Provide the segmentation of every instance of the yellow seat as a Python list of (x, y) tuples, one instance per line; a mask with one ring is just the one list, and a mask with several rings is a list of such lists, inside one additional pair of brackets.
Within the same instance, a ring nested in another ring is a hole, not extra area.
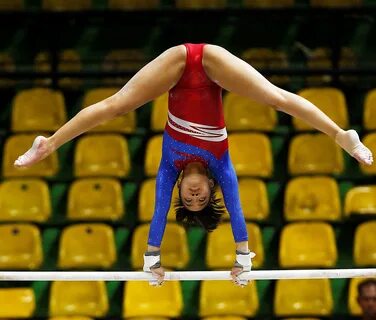
[(106, 176), (125, 177), (129, 174), (130, 168), (130, 160), (128, 150), (128, 144), (126, 139), (122, 136), (118, 134), (91, 134), (80, 138), (76, 146), (74, 161), (75, 169), (75, 176), (78, 177), (101, 176)]
[(109, 178), (88, 178), (84, 179), (76, 180), (70, 187), (68, 195), (68, 218), (74, 220), (111, 220), (115, 221), (120, 219), (124, 214), (125, 210), (121, 184), (118, 180)]
[(263, 7), (267, 8), (274, 7), (290, 7), (294, 5), (294, 0), (243, 0), (243, 3), (245, 7)]
[[(213, 232), (208, 234), (206, 257), (206, 264), (209, 269), (219, 269), (230, 268), (234, 265), (235, 259), (235, 251), (234, 240), (230, 223), (223, 223)], [(250, 250), (256, 253), (255, 257), (252, 261), (253, 267), (257, 268), (261, 267), (264, 261), (264, 251), (261, 232), (259, 226), (255, 224), (247, 223), (247, 231), (249, 239)], [(222, 252), (219, 256), (218, 252)]]
[[(149, 60), (141, 49), (127, 49), (113, 50), (108, 53), (104, 58), (102, 66), (102, 70), (108, 72), (114, 71), (115, 72), (123, 72), (125, 73), (134, 72), (142, 68)], [(102, 83), (107, 86), (123, 86), (130, 78), (130, 77), (119, 75), (121, 76), (117, 76), (107, 77), (103, 78)]]
[(363, 223), (357, 227), (355, 234), (353, 254), (355, 263), (358, 266), (371, 266), (376, 267), (376, 243), (375, 239), (376, 229), (376, 221), (369, 221), (364, 223)]
[(92, 318), (83, 316), (76, 316), (74, 317), (54, 317), (48, 319), (50, 320), (93, 320)]
[(146, 149), (146, 153), (144, 167), (145, 174), (149, 177), (152, 177), (157, 175), (158, 169), (159, 167), (162, 154), (162, 146), (163, 136), (161, 135), (158, 135), (151, 137), (147, 144)]
[(245, 178), (241, 178), (238, 183), (241, 205), (244, 215), (245, 219), (262, 221), (261, 220), (266, 220), (269, 215), (269, 205), (267, 191), (265, 183), (261, 180), (257, 179)]
[(64, 98), (61, 92), (46, 88), (35, 88), (21, 91), (16, 96), (13, 102), (12, 111), (12, 130), (16, 132), (39, 131), (54, 131), (56, 130), (65, 123), (67, 118), (65, 108)]
[(277, 116), (276, 111), (272, 108), (270, 106), (253, 101), (248, 98), (240, 96), (230, 92), (224, 97), (224, 115), (227, 129), (230, 131), (235, 130), (233, 131), (253, 130), (270, 131), (274, 130), (277, 122)]
[(353, 214), (376, 214), (376, 185), (370, 185), (368, 186), (362, 186), (354, 187), (348, 191), (346, 195), (345, 200), (344, 212), (346, 216)]
[(283, 228), (280, 239), (279, 256), (279, 262), (282, 268), (299, 267), (334, 267), (337, 260), (337, 252), (335, 236), (332, 226), (330, 224), (323, 222), (298, 222), (289, 224)]
[(301, 174), (338, 174), (342, 172), (344, 168), (343, 154), (341, 148), (327, 135), (320, 133), (313, 134), (300, 134), (294, 137), (290, 143), (288, 158), (288, 165), (290, 174), (294, 175)]
[(106, 286), (103, 281), (82, 281), (78, 282), (76, 281), (68, 282), (70, 281), (58, 282), (56, 281), (51, 283), (49, 306), (49, 310), (50, 316), (77, 316), (100, 317), (106, 316), (109, 308)]
[[(117, 117), (114, 119), (100, 125), (96, 127), (91, 130), (93, 132), (110, 132), (129, 133), (133, 133), (136, 128), (136, 112), (132, 111), (124, 115)], [(120, 90), (117, 88), (98, 88), (96, 89), (92, 89), (86, 92), (83, 100), (82, 109), (96, 103), (109, 97), (113, 95)]]
[(62, 232), (60, 240), (59, 251), (58, 266), (65, 269), (70, 268), (110, 268), (116, 260), (116, 250), (113, 229), (109, 226), (104, 224), (94, 223), (92, 224), (76, 224), (65, 228)]
[(318, 318), (285, 318), (282, 320), (321, 320)]
[[(76, 50), (72, 49), (66, 49), (58, 53), (58, 63), (57, 68), (59, 72), (78, 72), (82, 70), (81, 58), (79, 54)], [(50, 53), (45, 51), (42, 51), (37, 54), (34, 60), (34, 65), (35, 71), (40, 72), (52, 72), (52, 59)], [(76, 88), (82, 85), (82, 79), (66, 77), (63, 77), (58, 80), (59, 87), (64, 88)], [(35, 84), (38, 86), (49, 86), (53, 83), (51, 78), (43, 78), (35, 80)]]
[(290, 180), (286, 189), (284, 205), (284, 214), (287, 221), (310, 220), (325, 220), (336, 221), (341, 218), (341, 212), (339, 190), (336, 180), (330, 177), (322, 176), (316, 176), (312, 177), (300, 177)]
[(108, 7), (111, 9), (154, 9), (160, 6), (160, 0), (109, 0), (108, 3)]
[(215, 9), (218, 8), (223, 8), (226, 6), (227, 0), (176, 0), (176, 8), (187, 9), (212, 8)]
[(199, 314), (201, 317), (230, 315), (235, 316), (254, 317), (259, 309), (259, 302), (257, 293), (256, 282), (252, 281), (248, 286), (241, 288), (228, 281), (229, 282), (219, 281), (202, 281), (200, 289)]
[(343, 7), (354, 6), (358, 6), (362, 4), (362, 0), (310, 0), (310, 2), (311, 6), (324, 7)]
[(352, 278), (350, 281), (349, 285), (348, 296), (348, 307), (349, 313), (353, 316), (360, 316), (362, 315), (362, 311), (357, 301), (358, 293), (358, 285), (363, 281), (367, 279), (363, 278)]
[(28, 269), (33, 270), (37, 269), (41, 266), (43, 259), (43, 254), (41, 240), (41, 236), (38, 228), (32, 225), (26, 224), (6, 224), (0, 226), (0, 269)]
[(235, 133), (228, 135), (230, 155), (236, 172), (238, 176), (256, 176), (265, 178), (271, 176), (273, 171), (273, 163), (271, 145), (269, 138), (266, 135), (258, 133)]
[(168, 92), (159, 97), (153, 101), (152, 105), (151, 122), (151, 130), (155, 132), (160, 132), (164, 130), (167, 121), (168, 115), (168, 96), (169, 98)]
[(289, 280), (277, 280), (274, 298), (274, 312), (276, 316), (327, 316), (331, 315), (333, 308), (333, 300), (330, 282), (329, 279), (292, 280), (288, 279)]
[(30, 288), (0, 288), (0, 318), (30, 318), (33, 316), (36, 306), (34, 291)]
[[(189, 261), (189, 251), (187, 241), (187, 237), (185, 229), (181, 226), (173, 223), (167, 223), (161, 247), (162, 257), (162, 265), (168, 268), (181, 269), (185, 267)], [(146, 250), (150, 224), (145, 224), (136, 228), (132, 240), (132, 248), (131, 253), (132, 265), (134, 269), (140, 269), (143, 265), (143, 255)]]
[(91, 0), (43, 0), (42, 3), (42, 7), (44, 10), (59, 11), (74, 11), (87, 10), (91, 8)]
[[(5, 72), (11, 73), (15, 71), (16, 67), (14, 59), (9, 53), (5, 52), (1, 52), (0, 55), (0, 71)], [(1, 79), (0, 80), (0, 88), (10, 88), (11, 86), (13, 89), (17, 82), (15, 79), (3, 78)], [(9, 5), (7, 2), (3, 8), (1, 2), (0, 3), (0, 10), (8, 10), (6, 6), (12, 6), (14, 1), (10, 0), (9, 1)]]
[[(348, 117), (347, 106), (344, 94), (341, 90), (334, 88), (326, 87), (328, 88), (310, 88), (304, 89), (298, 92), (298, 95), (310, 101), (331, 118), (335, 122), (342, 128), (348, 128)], [(299, 131), (314, 130), (312, 127), (302, 120), (294, 117), (292, 120), (295, 129)]]
[(42, 180), (32, 179), (24, 179), (20, 180), (6, 180), (0, 184), (0, 221), (23, 221), (44, 222), (49, 218), (51, 211), (50, 195), (48, 186), (46, 182)]
[[(366, 146), (370, 149), (373, 154), (376, 154), (376, 132), (368, 134), (362, 139), (362, 140), (365, 146)], [(376, 173), (376, 162), (373, 162), (373, 164), (369, 166), (364, 165), (360, 165), (361, 170), (364, 174), (371, 175), (375, 175)]]
[(127, 318), (136, 317), (139, 319), (146, 319), (146, 317), (159, 317), (180, 318), (183, 307), (183, 303), (182, 292), (180, 282), (176, 281), (170, 281), (163, 284), (163, 286), (157, 288), (150, 286), (148, 282), (129, 281), (125, 283), (124, 288), (123, 317)]
[(367, 93), (365, 100), (364, 107), (363, 121), (364, 127), (368, 130), (375, 130), (376, 128), (376, 89), (373, 89)]
[(201, 319), (205, 320), (246, 320), (247, 318), (239, 316), (212, 316), (203, 318)]
[[(277, 50), (273, 50), (269, 48), (248, 48), (241, 54), (241, 58), (252, 66), (257, 69), (281, 69), (289, 67), (287, 55), (284, 51)], [(252, 7), (275, 7), (282, 6), (284, 2), (291, 1), (289, 0), (251, 0), (253, 1), (248, 1), (247, 6)], [(279, 75), (272, 75), (266, 78), (277, 85), (286, 85), (290, 80), (289, 76)]]
[[(156, 183), (156, 179), (148, 179), (142, 183), (140, 191), (138, 206), (138, 213), (139, 213), (138, 217), (141, 222), (150, 222), (153, 216), (154, 212), (155, 201)], [(172, 196), (170, 209), (167, 216), (167, 221), (175, 221), (175, 217), (174, 202), (178, 197), (178, 189), (175, 185)]]
[(58, 169), (58, 161), (57, 152), (53, 152), (50, 156), (28, 168), (17, 168), (13, 166), (14, 162), (18, 157), (24, 153), (31, 147), (34, 140), (37, 135), (35, 134), (20, 134), (11, 136), (6, 140), (4, 148), (3, 157), (3, 176), (8, 178), (9, 177), (49, 177), (53, 176), (57, 173)]
[(0, 10), (19, 10), (24, 9), (24, 0), (1, 0), (0, 3)]

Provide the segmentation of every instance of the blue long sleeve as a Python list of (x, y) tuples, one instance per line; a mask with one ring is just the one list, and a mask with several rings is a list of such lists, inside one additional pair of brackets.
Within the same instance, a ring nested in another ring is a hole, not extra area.
[(245, 220), (241, 206), (240, 201), (239, 195), (238, 184), (236, 173), (234, 169), (228, 152), (227, 151), (219, 162), (215, 162), (213, 166), (210, 168), (214, 176), (221, 188), (224, 199), (225, 205), (230, 215), (230, 220), (233, 234), (235, 242), (247, 241), (248, 237)]
[(156, 180), (155, 205), (154, 214), (151, 223), (149, 233), (148, 244), (152, 246), (160, 247), (167, 221), (167, 215), (169, 211), (171, 203), (171, 199), (174, 186), (176, 182), (179, 172), (172, 166), (168, 160), (168, 158), (164, 155), (162, 158), (159, 168)]

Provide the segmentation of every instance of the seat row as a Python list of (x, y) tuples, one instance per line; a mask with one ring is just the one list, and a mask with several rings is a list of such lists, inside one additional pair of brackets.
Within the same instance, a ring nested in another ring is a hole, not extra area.
[[(199, 290), (199, 315), (207, 320), (244, 320), (249, 317), (255, 316), (260, 309), (260, 298), (257, 289), (258, 282), (253, 282), (244, 288), (239, 288), (230, 282), (218, 281), (202, 281)], [(329, 316), (333, 313), (334, 304), (331, 284), (328, 279), (315, 279), (313, 280), (277, 280), (274, 292), (274, 314), (279, 317), (294, 316)], [(163, 286), (156, 288), (152, 287), (146, 282), (133, 281), (124, 283), (122, 303), (122, 314), (124, 318), (139, 317), (149, 317), (146, 319), (177, 318), (182, 314), (183, 306), (183, 300), (180, 282), (166, 282)], [(109, 311), (109, 299), (105, 284), (105, 282), (52, 282), (49, 297), (49, 316), (78, 316), (105, 317)], [(20, 317), (25, 318), (33, 316), (36, 308), (35, 294), (32, 288), (9, 288), (0, 290), (0, 317)], [(363, 279), (351, 279), (348, 294), (348, 309), (352, 315), (360, 315), (360, 310), (356, 300), (357, 295), (356, 291), (358, 283)], [(227, 315), (231, 318), (221, 318)]]
[[(21, 91), (13, 98), (11, 129), (15, 132), (50, 131), (54, 131), (67, 121), (65, 102), (62, 92), (44, 88), (35, 88)], [(229, 92), (224, 98), (224, 115), (228, 131), (245, 131), (249, 130), (264, 131), (273, 131), (277, 124), (277, 112), (269, 106), (255, 102), (249, 99)], [(346, 100), (343, 92), (335, 88), (328, 87), (326, 88), (309, 88), (301, 90), (297, 93), (316, 105), (343, 128), (349, 127), (348, 114)], [(136, 115), (134, 111), (96, 127), (91, 131), (129, 133), (135, 132), (136, 126)], [(168, 95), (165, 94), (153, 101), (151, 120), (151, 130), (157, 132), (162, 131), (166, 125), (168, 104)], [(365, 98), (363, 117), (365, 130), (376, 130), (376, 89), (369, 91)], [(119, 88), (98, 88), (87, 91), (83, 98), (82, 109), (112, 95), (117, 92)], [(314, 129), (300, 119), (292, 118), (293, 127), (297, 131), (310, 131)]]
[[(341, 204), (338, 184), (334, 178), (323, 176), (293, 178), (288, 182), (284, 196), (284, 217), (286, 221), (312, 221), (316, 220), (337, 221), (354, 214), (363, 215), (376, 215), (376, 185), (355, 186), (346, 193), (343, 210), (341, 208)], [(124, 202), (123, 192), (124, 188), (118, 180), (111, 178), (84, 178), (73, 181), (68, 190), (66, 218), (70, 220), (91, 221), (120, 221), (125, 214), (129, 214)], [(17, 222), (24, 221), (42, 223), (52, 218), (52, 191), (47, 182), (39, 179), (12, 179), (3, 181), (0, 185), (0, 222)], [(265, 221), (270, 217), (270, 200), (268, 194), (268, 187), (262, 180), (242, 177), (239, 181), (239, 191), (242, 208), (246, 220)], [(144, 181), (141, 186), (138, 197), (138, 221), (143, 222), (150, 222), (154, 212), (156, 180), (152, 178)], [(175, 220), (174, 208), (172, 205), (167, 218), (170, 222)], [(175, 186), (172, 199), (178, 198), (178, 190)], [(217, 193), (223, 204), (223, 198), (219, 189)], [(228, 220), (227, 212), (223, 217)]]
[[(87, 10), (91, 9), (93, 5), (92, 0), (42, 0), (42, 9), (47, 10), (58, 11)], [(157, 9), (161, 4), (161, 0), (108, 0), (107, 5), (109, 9), (123, 9), (127, 10), (144, 9)], [(225, 0), (175, 0), (175, 4), (177, 8), (186, 9), (213, 8), (222, 8), (226, 7), (229, 1)], [(239, 4), (243, 4), (244, 7), (290, 7), (294, 5), (295, 0), (239, 0)], [(311, 6), (328, 7), (337, 7), (358, 6), (362, 4), (362, 0), (310, 0), (309, 2)], [(1, 3), (0, 10), (21, 10), (25, 8), (25, 0), (3, 0)]]
[[(74, 175), (78, 177), (111, 176), (123, 178), (128, 177), (131, 167), (127, 138), (119, 134), (88, 134), (78, 139), (74, 154)], [(295, 135), (290, 141), (288, 159), (288, 170), (291, 175), (318, 174), (343, 174), (345, 169), (343, 151), (331, 138), (322, 133), (306, 134)], [(254, 177), (269, 178), (273, 176), (273, 157), (271, 140), (267, 135), (260, 133), (233, 133), (228, 135), (230, 155), (236, 172), (239, 177)], [(19, 134), (11, 136), (5, 141), (3, 156), (3, 176), (7, 178), (14, 177), (52, 177), (58, 173), (59, 167), (57, 151), (31, 168), (16, 168), (13, 164), (17, 157), (29, 149), (37, 134)], [(144, 171), (146, 176), (152, 177), (157, 175), (162, 152), (163, 135), (155, 135), (148, 141), (145, 154)], [(363, 142), (372, 152), (376, 154), (376, 132), (368, 134), (363, 138)], [(376, 163), (370, 166), (360, 165), (361, 172), (366, 175), (376, 175)]]
[[(279, 244), (279, 265), (283, 268), (336, 267), (338, 253), (333, 226), (324, 222), (295, 222), (285, 226), (281, 232)], [(87, 223), (83, 224), (74, 224), (61, 230), (57, 266), (61, 269), (111, 269), (117, 260), (117, 254), (114, 231), (110, 226), (100, 223)], [(29, 224), (2, 224), (0, 228), (1, 241), (0, 246), (0, 268), (5, 270), (22, 269), (38, 270), (42, 266), (43, 260), (42, 238), (38, 228)], [(234, 242), (230, 223), (222, 223), (215, 232), (208, 234), (205, 263), (209, 269), (225, 269), (233, 267), (235, 257)], [(166, 268), (182, 269), (186, 268), (191, 258), (187, 238), (187, 233), (183, 227), (174, 223), (168, 223), (166, 229), (161, 248), (162, 252), (162, 263)], [(376, 220), (365, 222), (358, 226), (355, 233), (353, 249), (353, 258), (356, 266), (376, 266), (376, 245), (373, 237), (376, 230)], [(131, 255), (131, 264), (134, 269), (142, 269), (143, 261), (143, 254), (146, 249), (147, 240), (149, 229), (149, 224), (144, 224), (137, 227), (133, 233)], [(255, 224), (247, 223), (247, 228), (250, 246), (256, 255), (253, 261), (253, 266), (258, 269), (264, 265), (264, 252), (263, 239), (260, 227)]]

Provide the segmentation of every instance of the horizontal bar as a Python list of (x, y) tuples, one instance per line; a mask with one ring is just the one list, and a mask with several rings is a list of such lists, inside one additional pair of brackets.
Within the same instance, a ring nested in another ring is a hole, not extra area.
[[(0, 271), (0, 281), (148, 281), (153, 280), (151, 274), (144, 272), (96, 272), (92, 271), (88, 272), (82, 271), (69, 272), (61, 271), (56, 272), (54, 271), (41, 272), (37, 271), (30, 271), (26, 272), (22, 271)], [(327, 278), (331, 279), (344, 278), (367, 277), (376, 277), (376, 268), (368, 268), (364, 269), (322, 269), (300, 270), (258, 270), (245, 273), (241, 275), (241, 279), (256, 280), (299, 279), (320, 279)], [(230, 271), (176, 271), (174, 272), (166, 272), (165, 276), (165, 280), (172, 281), (186, 281), (209, 280), (231, 280)]]

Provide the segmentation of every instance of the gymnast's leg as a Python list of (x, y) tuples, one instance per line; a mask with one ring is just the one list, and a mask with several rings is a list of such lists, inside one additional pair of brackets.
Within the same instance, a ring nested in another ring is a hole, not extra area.
[(177, 83), (184, 72), (186, 57), (186, 50), (184, 46), (180, 45), (167, 50), (140, 70), (121, 90), (112, 96), (82, 110), (74, 117), (54, 133), (51, 137), (47, 138), (40, 136), (35, 139), (32, 147), (15, 161), (15, 166), (22, 167), (27, 167), (45, 158), (62, 145), (103, 122), (110, 120), (118, 116), (134, 110), (139, 107), (165, 93)]
[(227, 90), (243, 96), (251, 98), (257, 101), (271, 105), (276, 109), (284, 112), (303, 120), (315, 128), (335, 139), (338, 144), (353, 156), (361, 163), (371, 165), (373, 160), (372, 153), (359, 140), (357, 133), (353, 130), (344, 131), (324, 113), (309, 101), (297, 95), (277, 87), (271, 83), (252, 67), (247, 63), (233, 55), (226, 50), (220, 47), (212, 45), (207, 45), (204, 47), (203, 66), (208, 76), (219, 85)]

